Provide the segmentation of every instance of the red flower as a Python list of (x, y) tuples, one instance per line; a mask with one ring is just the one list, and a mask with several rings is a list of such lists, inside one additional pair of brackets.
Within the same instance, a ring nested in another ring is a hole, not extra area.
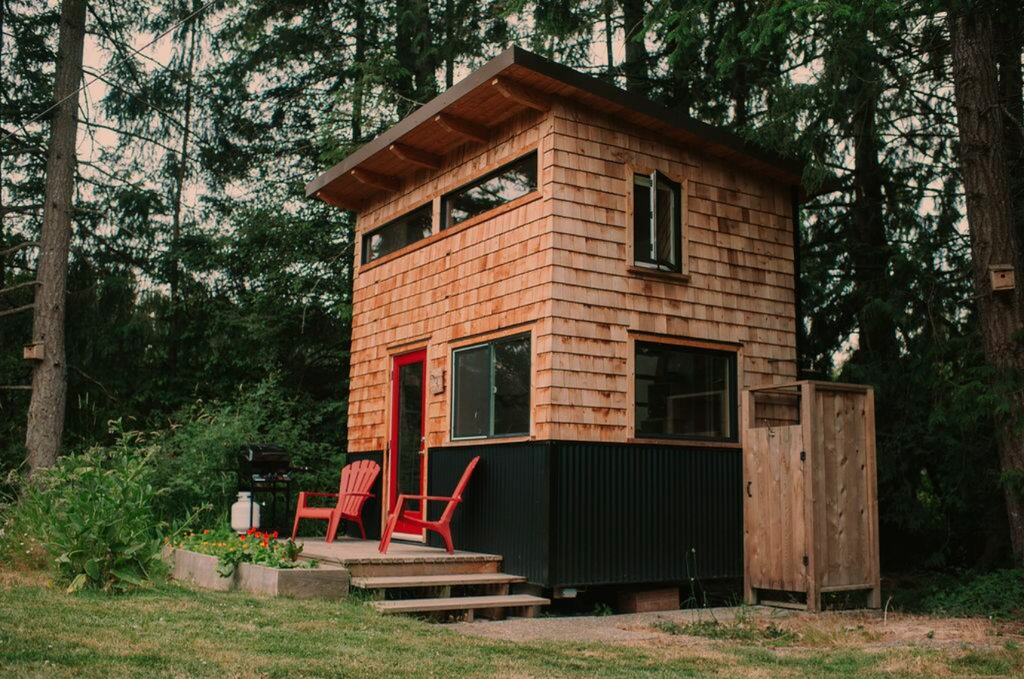
[(278, 531), (273, 531), (273, 532), (271, 536), (274, 540), (278, 539)]
[(241, 535), (240, 534), (239, 539), (244, 542), (246, 539), (246, 535)]
[(257, 533), (257, 529), (253, 527), (250, 527), (247, 532), (246, 534), (248, 535), (252, 534)]
[(204, 535), (209, 534), (209, 529), (204, 529), (203, 532)]
[(261, 544), (262, 544), (262, 547), (268, 547), (269, 544), (267, 540), (263, 540)]

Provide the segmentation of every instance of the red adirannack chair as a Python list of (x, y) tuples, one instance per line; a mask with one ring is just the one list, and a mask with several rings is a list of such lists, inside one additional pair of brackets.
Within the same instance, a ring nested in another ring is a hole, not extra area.
[[(369, 492), (380, 471), (380, 465), (370, 460), (362, 460), (345, 466), (341, 472), (339, 493), (309, 492), (304, 491), (299, 493), (292, 536), (295, 540), (300, 518), (329, 520), (326, 542), (330, 543), (334, 541), (338, 527), (343, 518), (357, 523), (364, 540), (366, 535), (361, 516), (363, 506), (367, 499), (374, 496)], [(335, 507), (323, 507), (307, 506), (306, 502), (309, 497), (337, 497), (338, 501)]]
[[(399, 519), (410, 524), (438, 533), (444, 540), (448, 554), (454, 553), (450, 530), (450, 522), (456, 508), (462, 500), (462, 494), (475, 467), (480, 459), (479, 455), (470, 461), (455, 489), (452, 496), (399, 495), (395, 509), (390, 515), (386, 527), (379, 544), (379, 550), (382, 554), (386, 554), (389, 547), (392, 535)], [(436, 521), (426, 520), (427, 501), (448, 502), (440, 518)], [(403, 511), (404, 503), (408, 500), (420, 500), (422, 518), (411, 515)]]

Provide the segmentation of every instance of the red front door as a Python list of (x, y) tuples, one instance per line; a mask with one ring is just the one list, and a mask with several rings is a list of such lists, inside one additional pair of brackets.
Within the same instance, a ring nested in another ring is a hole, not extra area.
[[(395, 357), (392, 374), (392, 398), (391, 431), (389, 446), (389, 512), (395, 510), (398, 494), (425, 495), (426, 466), (425, 435), (426, 350), (420, 350)], [(395, 532), (420, 535), (422, 531), (399, 520)], [(405, 504), (405, 510), (421, 517), (422, 508), (419, 501)]]

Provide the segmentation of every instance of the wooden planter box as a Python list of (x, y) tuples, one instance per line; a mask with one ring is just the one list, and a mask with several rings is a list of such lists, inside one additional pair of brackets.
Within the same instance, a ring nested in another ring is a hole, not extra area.
[(239, 589), (252, 593), (273, 596), (288, 596), (296, 598), (322, 597), (339, 599), (347, 597), (349, 585), (349, 571), (339, 567), (322, 566), (312, 569), (278, 569), (244, 563), (239, 565), (231, 577), (221, 577), (216, 570), (218, 561), (217, 557), (179, 549), (165, 548), (163, 558), (170, 565), (172, 578), (182, 582), (191, 582), (200, 587), (220, 591)]

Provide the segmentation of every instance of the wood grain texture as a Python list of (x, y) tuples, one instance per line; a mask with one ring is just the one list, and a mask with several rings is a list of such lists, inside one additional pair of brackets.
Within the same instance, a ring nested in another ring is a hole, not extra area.
[(868, 591), (867, 606), (880, 607), (875, 448), (873, 391), (868, 387), (805, 381), (768, 389), (747, 390), (744, 395), (744, 480), (751, 490), (744, 499), (745, 535), (745, 597), (749, 604), (758, 602), (758, 590), (780, 590), (806, 593), (808, 611), (821, 610), (821, 592)]
[[(432, 200), (438, 212), (439, 197), (534, 148), (539, 160), (538, 198), (481, 216), (467, 227), (435, 232), (429, 239), (366, 267), (355, 261), (350, 387), (349, 451), (381, 450), (386, 446), (388, 373), (393, 347), (409, 338), (422, 338), (428, 349), (429, 370), (444, 373), (445, 390), (427, 397), (427, 447), (450, 444), (450, 348), (466, 338), (530, 331), (533, 345), (532, 437), (540, 439), (627, 441), (632, 439), (630, 352), (639, 334), (741, 345), (740, 387), (790, 381), (796, 377), (792, 220), (789, 187), (679, 146), (554, 96), (548, 111), (523, 111), (479, 134), (472, 144), (446, 150), (442, 168), (415, 173), (399, 193), (375, 195), (358, 216), (358, 235)], [(640, 167), (659, 170), (685, 186), (686, 278), (637, 272), (628, 257), (632, 169)]]

